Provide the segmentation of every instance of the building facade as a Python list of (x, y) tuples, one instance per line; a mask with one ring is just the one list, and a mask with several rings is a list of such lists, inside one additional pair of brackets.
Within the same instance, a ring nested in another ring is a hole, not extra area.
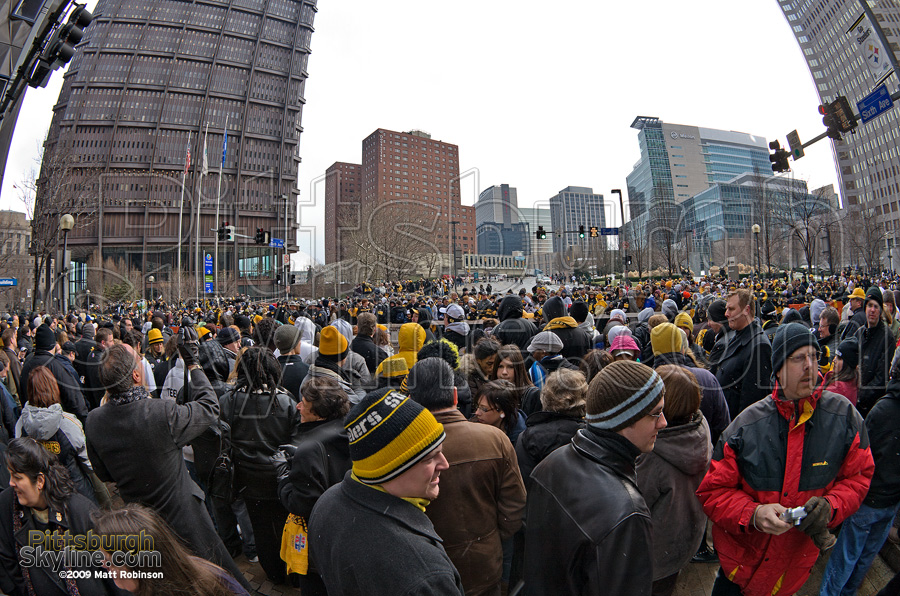
[[(586, 247), (588, 240), (588, 232), (591, 227), (605, 227), (604, 199), (602, 194), (595, 194), (591, 188), (587, 187), (570, 186), (563, 189), (549, 200), (551, 220), (553, 252), (562, 253), (572, 247)], [(583, 226), (585, 230), (585, 238), (580, 238), (577, 232), (579, 226)]]
[[(519, 207), (519, 213), (521, 221), (528, 223), (530, 231), (530, 239), (531, 255), (548, 254), (553, 252), (553, 247), (552, 220), (549, 208), (537, 207)], [(542, 239), (537, 239), (536, 234), (539, 226), (542, 226), (546, 234), (546, 238)]]
[[(326, 175), (326, 263), (335, 263), (348, 258), (359, 261), (361, 255), (349, 255), (346, 248), (355, 234), (369, 226), (413, 224), (418, 227), (406, 229), (412, 235), (431, 246), (425, 249), (414, 242), (410, 250), (419, 250), (449, 257), (456, 248), (456, 272), (462, 268), (462, 255), (476, 251), (475, 208), (461, 204), (459, 158), (457, 145), (433, 139), (428, 133), (416, 130), (404, 132), (377, 129), (362, 141), (362, 164), (340, 164), (341, 176), (332, 176), (339, 164), (333, 165)], [(344, 188), (338, 184), (354, 166), (360, 173), (358, 186)], [(435, 270), (427, 271), (428, 267), (420, 272), (435, 274)], [(334, 215), (333, 223), (329, 223), (329, 213)], [(400, 231), (392, 228), (392, 237)], [(391, 252), (391, 247), (384, 246), (385, 252)], [(342, 203), (349, 208), (340, 208)]]
[[(859, 3), (840, 0), (821, 0), (803, 2), (779, 0), (779, 4), (799, 46), (814, 81), (821, 103), (830, 103), (841, 95), (846, 96), (853, 107), (885, 79), (889, 94), (898, 90), (897, 75), (887, 77), (891, 62), (888, 52), (897, 60), (900, 55), (900, 5), (896, 2), (866, 2), (874, 20), (864, 17)], [(894, 108), (857, 127), (855, 134), (845, 134), (842, 140), (832, 142), (843, 205), (851, 207), (859, 205), (872, 210), (887, 228), (886, 248), (890, 250), (898, 243), (900, 226), (900, 113)], [(887, 40), (887, 47), (882, 47), (875, 28), (880, 28)]]
[(476, 230), (478, 253), (488, 255), (511, 255), (516, 252), (522, 255), (530, 255), (530, 228), (527, 222), (521, 220), (517, 200), (517, 189), (506, 184), (490, 186), (481, 192), (475, 206)]
[(688, 229), (683, 224), (683, 205), (693, 197), (718, 183), (723, 183), (745, 173), (767, 174), (771, 172), (766, 138), (751, 134), (663, 122), (660, 118), (639, 116), (630, 125), (638, 131), (640, 159), (626, 178), (630, 217), (623, 230), (625, 241), (630, 243), (632, 251), (650, 251), (655, 245), (658, 254), (667, 253), (667, 261), (673, 256), (668, 248), (683, 240), (683, 235)]
[[(109, 259), (146, 277), (153, 275), (159, 288), (181, 276), (194, 281), (208, 255), (215, 258), (220, 293), (274, 294), (284, 254), (296, 249), (296, 193), (303, 100), (316, 0), (216, 0), (143, 2), (139, 0), (101, 0), (65, 76), (46, 145), (41, 177), (45, 184), (61, 173), (69, 180), (62, 193), (38, 192), (39, 212), (55, 217), (64, 209), (76, 210), (76, 227), (68, 238), (74, 260), (84, 268), (90, 262), (94, 270)], [(252, 244), (258, 227), (284, 241), (285, 249), (276, 250)], [(226, 222), (236, 227), (237, 241), (218, 244), (219, 255), (213, 255), (217, 228)], [(164, 298), (174, 299), (171, 288)]]
[(31, 240), (31, 226), (25, 213), (4, 210), (0, 212), (0, 278), (9, 279), (15, 279), (15, 286), (8, 282), (0, 283), (0, 308), (7, 310), (27, 308), (31, 307), (31, 296), (33, 291), (34, 269), (34, 260), (29, 255), (29, 247)]

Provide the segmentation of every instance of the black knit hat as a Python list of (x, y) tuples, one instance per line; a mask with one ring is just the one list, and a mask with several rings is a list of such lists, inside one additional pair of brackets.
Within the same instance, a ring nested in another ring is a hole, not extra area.
[(216, 338), (219, 343), (224, 346), (235, 342), (239, 342), (241, 338), (239, 332), (232, 327), (228, 326), (218, 331)]
[(586, 400), (586, 421), (590, 426), (615, 432), (630, 426), (651, 412), (664, 396), (664, 385), (659, 375), (650, 367), (636, 362), (624, 360), (615, 362), (605, 367), (594, 377), (588, 388)]
[(871, 286), (867, 291), (865, 297), (865, 304), (870, 300), (874, 300), (878, 303), (879, 307), (883, 308), (883, 293), (881, 289), (876, 286)]
[(707, 311), (708, 317), (710, 320), (716, 323), (723, 323), (727, 321), (727, 318), (725, 314), (726, 310), (726, 304), (724, 300), (719, 299), (714, 301), (709, 307)]
[(818, 350), (819, 346), (818, 342), (812, 330), (801, 323), (787, 323), (779, 326), (776, 331), (772, 345), (772, 370), (773, 374), (777, 373), (783, 367), (785, 360), (797, 350), (806, 346), (813, 346)]
[(859, 344), (857, 338), (853, 336), (841, 342), (834, 356), (839, 357), (843, 360), (845, 368), (857, 368), (859, 357)]
[(42, 324), (37, 329), (35, 333), (34, 348), (37, 350), (49, 351), (53, 349), (56, 339), (55, 335), (48, 325)]

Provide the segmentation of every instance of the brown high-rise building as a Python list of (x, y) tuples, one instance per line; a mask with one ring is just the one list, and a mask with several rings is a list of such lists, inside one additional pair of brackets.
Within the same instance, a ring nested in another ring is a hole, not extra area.
[[(341, 246), (342, 236), (359, 227), (360, 223), (349, 206), (359, 202), (359, 213), (366, 212), (367, 206), (389, 203), (400, 206), (413, 218), (413, 214), (428, 225), (428, 238), (441, 253), (450, 255), (454, 247), (454, 226), (450, 223), (455, 221), (455, 247), (458, 255), (476, 252), (474, 207), (461, 205), (459, 155), (456, 145), (432, 139), (429, 134), (419, 131), (400, 132), (378, 129), (362, 141), (362, 165), (337, 163), (327, 169), (326, 190), (326, 263), (332, 263), (346, 258), (347, 252)], [(360, 179), (352, 176), (353, 172), (361, 172), (361, 191), (355, 181)], [(395, 217), (398, 210), (389, 211)], [(349, 207), (342, 210), (341, 203)]]
[(348, 218), (348, 212), (352, 213), (359, 209), (361, 193), (362, 165), (342, 162), (336, 162), (326, 170), (326, 211), (325, 215), (326, 263), (338, 262), (346, 258), (346, 247), (335, 239), (339, 238), (340, 230), (340, 222)]
[[(199, 234), (201, 263), (216, 245), (216, 220), (236, 226), (236, 242), (218, 242), (220, 293), (235, 292), (268, 295), (284, 291), (274, 285), (276, 275), (282, 275), (283, 253), (296, 250), (296, 195), (302, 108), (316, 0), (99, 0), (92, 22), (67, 70), (47, 140), (41, 178), (48, 182), (63, 170), (65, 191), (54, 196), (38, 192), (39, 212), (57, 217), (75, 195), (76, 228), (67, 237), (75, 267), (76, 293), (86, 288), (88, 263), (114, 261), (132, 279), (155, 277), (156, 291), (169, 301), (175, 297), (171, 280), (183, 277), (183, 298), (194, 296), (195, 244)], [(285, 251), (255, 244), (254, 238), (259, 227), (286, 243)], [(209, 172), (202, 176), (205, 150)], [(186, 171), (187, 148), (192, 156)], [(105, 288), (93, 287), (94, 296)]]

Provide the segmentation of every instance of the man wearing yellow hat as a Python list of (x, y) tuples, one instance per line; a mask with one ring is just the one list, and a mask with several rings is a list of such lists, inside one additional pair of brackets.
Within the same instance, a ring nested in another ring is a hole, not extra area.
[(845, 306), (841, 319), (848, 322), (843, 331), (841, 336), (841, 340), (854, 335), (857, 329), (866, 327), (866, 319), (864, 306), (866, 295), (861, 287), (856, 287), (849, 296), (848, 306)]

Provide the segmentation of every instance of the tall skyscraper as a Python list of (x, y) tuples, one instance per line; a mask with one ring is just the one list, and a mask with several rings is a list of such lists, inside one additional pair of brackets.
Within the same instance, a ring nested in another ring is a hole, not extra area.
[[(80, 193), (75, 229), (69, 236), (78, 283), (84, 283), (79, 273), (91, 255), (122, 260), (145, 276), (153, 274), (158, 283), (170, 277), (180, 261), (183, 273), (193, 272), (198, 231), (203, 262), (216, 242), (216, 217), (236, 227), (237, 242), (219, 244), (218, 270), (231, 282), (224, 292), (273, 293), (274, 279), (284, 261), (274, 250), (253, 245), (252, 238), (259, 227), (284, 241), (287, 252), (296, 248), (296, 189), (302, 107), (316, 0), (213, 0), (187, 1), (99, 0), (92, 22), (66, 74), (47, 141), (41, 175), (47, 181), (63, 168), (69, 197)], [(63, 197), (38, 195), (38, 201), (48, 201), (50, 210), (68, 208)], [(182, 249), (178, 259), (179, 235)]]
[[(553, 249), (552, 221), (549, 208), (527, 207), (520, 207), (519, 210), (521, 220), (529, 223), (531, 255), (551, 253)], [(536, 233), (539, 226), (543, 226), (546, 236), (544, 239), (536, 239)]]
[[(659, 229), (676, 229), (681, 215), (680, 204), (717, 183), (725, 182), (745, 173), (771, 174), (766, 138), (745, 133), (666, 123), (657, 118), (638, 116), (631, 126), (639, 131), (640, 159), (626, 179), (630, 213), (630, 220), (626, 225), (626, 235), (634, 239), (649, 238)], [(668, 238), (664, 242), (672, 242), (674, 238)]]
[[(584, 187), (570, 186), (563, 189), (556, 195), (550, 198), (550, 210), (553, 233), (553, 251), (560, 254), (570, 247), (581, 246), (587, 246), (586, 239), (590, 227), (605, 227), (605, 214), (602, 194), (594, 194), (592, 188)], [(585, 239), (580, 238), (576, 232), (582, 225), (585, 230)]]
[(344, 221), (346, 226), (348, 217), (355, 219), (354, 215), (359, 213), (361, 195), (362, 165), (342, 162), (336, 162), (326, 170), (326, 195), (325, 230), (326, 248), (325, 263), (332, 263), (338, 262), (347, 258), (347, 248), (345, 244), (337, 241), (340, 236), (340, 222)]
[(517, 189), (506, 184), (489, 187), (481, 192), (475, 206), (476, 230), (478, 254), (511, 255), (517, 251), (526, 255), (530, 253), (529, 234), (529, 224), (520, 220), (520, 213), (517, 203)]
[[(831, 102), (841, 95), (847, 96), (852, 106), (871, 92), (887, 74), (891, 62), (885, 53), (890, 52), (896, 60), (900, 55), (900, 5), (896, 2), (866, 2), (876, 22), (864, 17), (860, 3), (841, 0), (817, 0), (813, 1), (779, 0), (779, 4), (794, 34), (814, 80), (821, 103)], [(845, 134), (842, 141), (832, 141), (841, 194), (845, 206), (863, 205), (872, 209), (886, 225), (888, 249), (895, 245), (900, 224), (900, 111), (891, 109), (865, 124), (860, 124), (854, 134)], [(884, 81), (890, 93), (898, 89), (898, 72)], [(880, 26), (888, 41), (888, 47), (881, 47), (874, 26)]]
[[(362, 141), (362, 164), (333, 164), (326, 176), (326, 262), (331, 263), (346, 257), (346, 243), (359, 227), (371, 224), (359, 220), (359, 213), (367, 214), (377, 206), (392, 205), (391, 211), (383, 210), (386, 215), (406, 213), (408, 223), (418, 219), (430, 232), (407, 230), (412, 235), (422, 234), (440, 253), (451, 254), (454, 245), (458, 255), (475, 252), (475, 207), (461, 205), (459, 178), (459, 150), (456, 145), (433, 139), (428, 133), (416, 130), (405, 132), (377, 129)], [(349, 187), (338, 187), (338, 180), (347, 180), (346, 173), (352, 166), (361, 170), (361, 191), (353, 190), (354, 195), (348, 195)], [(388, 222), (376, 215), (376, 221), (392, 225), (405, 223), (403, 218), (394, 217)], [(358, 201), (358, 210), (340, 208), (341, 204), (349, 205)], [(329, 213), (335, 214), (335, 224), (328, 224)], [(339, 167), (342, 173), (340, 177), (332, 175)]]

